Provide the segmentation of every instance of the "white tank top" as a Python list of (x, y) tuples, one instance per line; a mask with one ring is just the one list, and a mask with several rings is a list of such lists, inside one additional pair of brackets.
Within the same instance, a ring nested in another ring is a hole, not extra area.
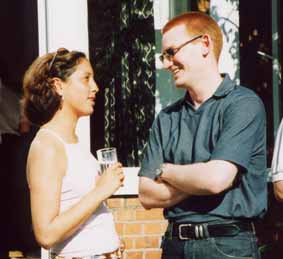
[[(94, 212), (87, 222), (82, 225), (75, 234), (66, 240), (58, 244), (51, 249), (51, 252), (61, 256), (70, 257), (81, 257), (93, 255), (98, 255), (114, 251), (119, 248), (119, 239), (115, 229), (113, 216), (104, 203), (102, 203), (98, 209)], [(99, 169), (99, 165), (97, 161), (88, 149), (79, 143), (73, 144), (68, 144), (58, 135), (49, 129), (40, 129), (40, 131), (44, 131), (50, 133), (64, 145), (67, 159), (67, 169), (66, 174), (63, 179), (61, 194), (60, 213), (66, 210), (75, 204), (87, 193), (95, 186), (95, 178), (98, 174)]]

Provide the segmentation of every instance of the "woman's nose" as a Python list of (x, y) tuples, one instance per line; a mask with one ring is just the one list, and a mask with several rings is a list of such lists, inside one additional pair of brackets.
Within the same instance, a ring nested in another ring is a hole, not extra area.
[(99, 88), (97, 84), (94, 79), (91, 81), (91, 91), (95, 92), (95, 93), (99, 92)]

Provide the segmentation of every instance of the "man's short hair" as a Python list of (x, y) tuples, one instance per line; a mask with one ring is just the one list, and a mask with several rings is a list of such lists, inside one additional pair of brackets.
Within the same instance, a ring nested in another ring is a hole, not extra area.
[(162, 30), (162, 35), (174, 27), (181, 25), (185, 25), (187, 30), (188, 34), (192, 36), (204, 35), (205, 34), (209, 35), (212, 41), (213, 45), (213, 49), (217, 62), (219, 59), (223, 44), (223, 37), (222, 32), (219, 26), (214, 19), (213, 19), (208, 15), (204, 13), (200, 12), (188, 12), (181, 15), (175, 17), (166, 23)]

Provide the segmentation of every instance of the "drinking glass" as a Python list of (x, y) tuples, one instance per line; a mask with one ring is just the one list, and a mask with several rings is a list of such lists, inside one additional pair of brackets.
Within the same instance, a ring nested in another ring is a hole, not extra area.
[(105, 173), (104, 172), (110, 165), (115, 163), (118, 162), (117, 156), (117, 152), (115, 147), (107, 147), (109, 148), (104, 148), (97, 150), (97, 158), (101, 168), (101, 174)]

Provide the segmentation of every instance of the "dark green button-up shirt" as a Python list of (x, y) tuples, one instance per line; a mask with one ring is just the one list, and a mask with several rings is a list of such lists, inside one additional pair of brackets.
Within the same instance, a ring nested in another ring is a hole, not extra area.
[(266, 127), (265, 112), (263, 104), (259, 97), (252, 91), (244, 87), (236, 85), (227, 74), (224, 79), (212, 97), (205, 101), (196, 111), (193, 106), (188, 93), (184, 98), (162, 110), (154, 122), (151, 130), (149, 140), (144, 155), (139, 175), (154, 179), (155, 172), (162, 163), (185, 164), (190, 164), (212, 160), (223, 160), (233, 162), (239, 169), (239, 179), (232, 188), (218, 195), (202, 196), (192, 196), (176, 205), (163, 211), (167, 219), (175, 221), (206, 222), (216, 220), (230, 219), (253, 218), (262, 216), (266, 210), (267, 204), (266, 143)]

